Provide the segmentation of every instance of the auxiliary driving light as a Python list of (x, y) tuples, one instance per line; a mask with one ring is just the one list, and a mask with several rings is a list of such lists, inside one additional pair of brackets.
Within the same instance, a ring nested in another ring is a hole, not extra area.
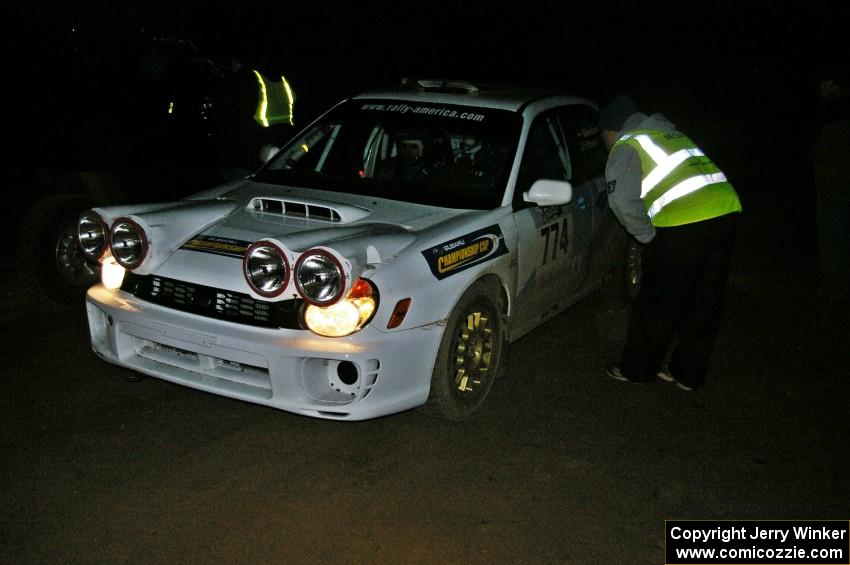
[(147, 255), (149, 243), (147, 236), (139, 224), (127, 217), (117, 219), (112, 225), (110, 247), (113, 256), (122, 267), (131, 270), (142, 264)]
[(317, 306), (328, 306), (338, 301), (346, 294), (350, 280), (350, 263), (333, 250), (323, 247), (317, 247), (305, 251), (299, 258), (295, 266), (295, 281), (297, 289), (307, 303)]
[(252, 290), (263, 297), (275, 297), (280, 295), (287, 285), (290, 273), (290, 266), (285, 252), (273, 242), (261, 240), (251, 245), (246, 252), (243, 261), (243, 273)]
[(102, 257), (107, 248), (109, 228), (100, 215), (92, 210), (87, 210), (80, 217), (78, 224), (77, 236), (78, 242), (85, 256), (90, 259), (96, 261)]

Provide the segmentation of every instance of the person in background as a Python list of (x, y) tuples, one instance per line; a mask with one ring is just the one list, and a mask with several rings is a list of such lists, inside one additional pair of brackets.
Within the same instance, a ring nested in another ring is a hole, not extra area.
[(817, 290), (817, 296), (832, 305), (845, 301), (850, 291), (850, 83), (847, 72), (822, 73), (817, 85), (820, 98), (819, 133), (811, 154), (817, 195), (816, 206), (816, 222), (819, 257), (822, 280)]
[(279, 147), (292, 135), (294, 95), (285, 77), (269, 73), (265, 74), (234, 57), (220, 56), (214, 64), (221, 76), (219, 87), (210, 103), (211, 140), (213, 145), (221, 179), (225, 182), (245, 177), (254, 172), (263, 164), (262, 153), (267, 145)]
[[(639, 111), (631, 97), (619, 95), (601, 111), (599, 125), (609, 155), (606, 168), (608, 198), (612, 211), (631, 236), (643, 244), (642, 257), (643, 279), (630, 315), (627, 340), (619, 364), (607, 367), (606, 374), (619, 381), (636, 383), (651, 382), (657, 378), (676, 383), (681, 390), (693, 391), (705, 382), (711, 353), (719, 326), (738, 214), (742, 209), (737, 193), (721, 171), (696, 145), (661, 114), (648, 115)], [(669, 352), (669, 365), (664, 364)]]

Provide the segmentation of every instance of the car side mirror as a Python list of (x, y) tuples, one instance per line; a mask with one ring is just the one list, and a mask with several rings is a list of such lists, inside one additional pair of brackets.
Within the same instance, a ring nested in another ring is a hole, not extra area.
[(260, 161), (264, 164), (271, 160), (280, 150), (280, 148), (276, 146), (269, 144), (265, 144), (260, 150), (259, 155)]
[(547, 179), (539, 179), (533, 183), (529, 191), (523, 193), (523, 200), (541, 206), (550, 206), (567, 204), (571, 201), (572, 195), (572, 187), (570, 182)]

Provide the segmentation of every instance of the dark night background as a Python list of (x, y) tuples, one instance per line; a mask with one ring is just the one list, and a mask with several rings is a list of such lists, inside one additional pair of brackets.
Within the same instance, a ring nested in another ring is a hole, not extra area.
[[(330, 2), (227, 3), (101, 2), (75, 3), (46, 11), (17, 4), (7, 24), (9, 82), (19, 92), (45, 87), (58, 96), (63, 88), (51, 80), (75, 63), (72, 56), (88, 43), (119, 45), (141, 35), (191, 40), (202, 54), (217, 57), (235, 57), (270, 74), (284, 73), (295, 89), (302, 121), (344, 96), (369, 87), (396, 82), (400, 77), (440, 77), (552, 87), (587, 96), (601, 104), (616, 92), (630, 91), (646, 110), (664, 112), (713, 153), (735, 178), (775, 174), (773, 160), (786, 166), (804, 156), (814, 134), (815, 102), (813, 82), (822, 70), (846, 63), (848, 51), (840, 18), (830, 3), (808, 3), (781, 8), (773, 4), (730, 2), (677, 3), (652, 6), (635, 2), (521, 2), (498, 6), (495, 2)], [(133, 65), (112, 64), (116, 84), (134, 70)]]
[(218, 158), (202, 142), (158, 129), (164, 110), (146, 107), (156, 89), (140, 77), (139, 60), (126, 55), (142, 37), (191, 40), (200, 58), (236, 59), (271, 76), (284, 73), (296, 92), (296, 127), (345, 96), (411, 76), (552, 87), (603, 103), (615, 93), (630, 92), (644, 111), (665, 113), (723, 169), (741, 196), (744, 209), (730, 277), (730, 293), (707, 387), (690, 395), (663, 384), (629, 388), (604, 376), (603, 368), (621, 349), (627, 309), (600, 291), (511, 345), (510, 377), (496, 382), (482, 410), (464, 424), (434, 420), (412, 411), (360, 424), (314, 420), (151, 379), (128, 384), (130, 373), (93, 356), (81, 298), (69, 309), (52, 309), (15, 276), (14, 245), (6, 245), (0, 267), (0, 508), (0, 563), (316, 562), (653, 564), (662, 562), (664, 519), (848, 519), (848, 305), (832, 306), (813, 297), (818, 280), (814, 189), (808, 155), (818, 128), (817, 77), (848, 68), (847, 22), (834, 3), (648, 2), (354, 2), (305, 0), (279, 3), (98, 1), (51, 6), (19, 3), (6, 7), (4, 70), (7, 216), (18, 220), (16, 202), (38, 199), (38, 188), (60, 185), (64, 172), (115, 166), (131, 174), (130, 199), (153, 199), (155, 187), (173, 187), (177, 196), (214, 181)]
[[(638, 2), (521, 2), (498, 6), (495, 2), (329, 2), (226, 3), (102, 2), (77, 3), (45, 10), (17, 4), (7, 20), (7, 86), (18, 107), (33, 103), (39, 90), (48, 89), (49, 110), (63, 112), (61, 78), (86, 49), (108, 49), (140, 36), (190, 39), (206, 57), (235, 57), (272, 75), (284, 72), (296, 91), (299, 125), (339, 98), (369, 87), (394, 83), (401, 77), (441, 77), (551, 87), (590, 97), (601, 104), (615, 93), (629, 91), (647, 111), (662, 111), (714, 155), (733, 180), (805, 174), (799, 170), (815, 131), (816, 107), (814, 80), (823, 69), (846, 63), (848, 51), (840, 18), (829, 3), (808, 3), (781, 8), (773, 4), (733, 2), (664, 4), (652, 7)], [(110, 63), (116, 89), (135, 70), (134, 64)]]

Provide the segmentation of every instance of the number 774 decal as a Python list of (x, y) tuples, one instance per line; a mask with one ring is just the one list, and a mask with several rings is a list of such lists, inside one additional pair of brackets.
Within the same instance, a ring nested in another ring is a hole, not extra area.
[(549, 260), (550, 250), (550, 240), (551, 242), (551, 260), (554, 261), (559, 253), (566, 253), (568, 250), (569, 239), (568, 226), (568, 218), (565, 216), (561, 222), (555, 222), (541, 228), (540, 233), (544, 240), (544, 249), (542, 265), (546, 265)]

